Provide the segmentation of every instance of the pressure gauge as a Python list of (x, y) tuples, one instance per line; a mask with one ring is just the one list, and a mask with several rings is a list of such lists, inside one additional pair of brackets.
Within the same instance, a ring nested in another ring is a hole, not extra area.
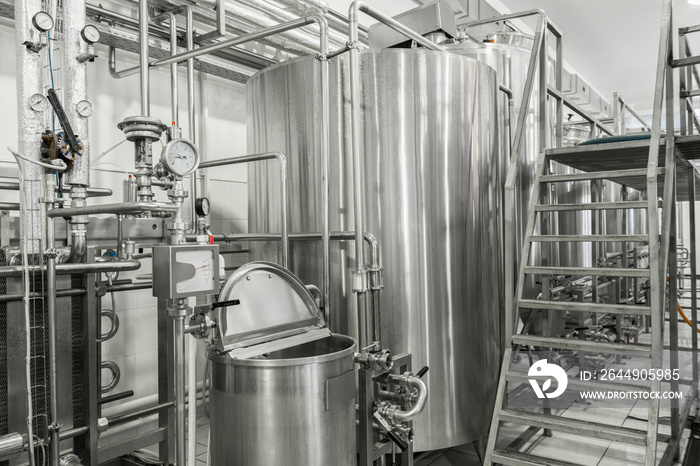
[(80, 100), (76, 105), (76, 111), (81, 117), (86, 118), (92, 116), (94, 109), (92, 103), (87, 100)]
[(203, 197), (195, 199), (195, 211), (198, 216), (208, 216), (210, 212), (210, 203), (207, 197)]
[(175, 175), (184, 176), (188, 175), (196, 170), (199, 164), (199, 155), (196, 146), (190, 141), (183, 138), (170, 140), (163, 148), (161, 155), (161, 161), (166, 169)]
[(153, 261), (155, 273), (153, 275), (153, 296), (170, 299), (217, 293), (219, 289), (219, 245), (162, 245), (153, 247)]
[(32, 19), (32, 23), (36, 29), (42, 32), (46, 32), (50, 30), (54, 27), (54, 20), (50, 14), (44, 11), (40, 11), (34, 15)]
[(48, 109), (49, 105), (48, 99), (42, 94), (37, 93), (32, 95), (29, 99), (29, 104), (31, 109), (38, 112), (42, 112)]
[(100, 37), (100, 31), (96, 26), (92, 25), (86, 25), (81, 31), (81, 36), (85, 42), (89, 44), (93, 44), (99, 41)]

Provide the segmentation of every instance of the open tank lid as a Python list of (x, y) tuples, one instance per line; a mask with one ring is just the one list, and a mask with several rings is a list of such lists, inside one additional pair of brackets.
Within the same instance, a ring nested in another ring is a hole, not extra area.
[(215, 345), (219, 351), (230, 352), (233, 357), (251, 357), (287, 347), (326, 337), (331, 334), (326, 328), (322, 314), (306, 287), (298, 278), (286, 269), (274, 263), (260, 261), (246, 264), (234, 272), (226, 282), (219, 296), (219, 302), (234, 300), (239, 300), (240, 304), (215, 309), (215, 318), (217, 323)]

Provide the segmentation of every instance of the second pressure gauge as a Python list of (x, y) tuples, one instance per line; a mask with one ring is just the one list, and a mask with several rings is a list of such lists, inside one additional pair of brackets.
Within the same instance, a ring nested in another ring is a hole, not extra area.
[(48, 13), (44, 11), (40, 11), (34, 15), (32, 19), (32, 23), (35, 28), (41, 32), (46, 32), (50, 30), (54, 27), (54, 20), (52, 16)]
[(161, 155), (161, 161), (166, 169), (175, 175), (184, 176), (188, 175), (196, 170), (199, 164), (199, 153), (193, 142), (183, 138), (170, 140), (163, 148)]
[(81, 117), (86, 118), (92, 116), (94, 109), (92, 103), (87, 100), (80, 100), (76, 105), (76, 111)]
[(48, 99), (42, 94), (36, 93), (31, 96), (29, 100), (29, 104), (31, 109), (38, 112), (42, 112), (48, 109), (49, 105)]
[(100, 31), (96, 26), (92, 25), (86, 25), (81, 31), (81, 36), (85, 42), (89, 44), (93, 44), (99, 41), (100, 37)]
[(203, 197), (195, 199), (195, 210), (197, 215), (201, 217), (202, 216), (208, 216), (210, 212), (210, 203), (207, 197)]

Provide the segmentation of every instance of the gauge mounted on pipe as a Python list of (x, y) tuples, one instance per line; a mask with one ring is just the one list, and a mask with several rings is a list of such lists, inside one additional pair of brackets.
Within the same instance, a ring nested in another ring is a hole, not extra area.
[(101, 35), (99, 30), (96, 26), (92, 25), (87, 25), (82, 29), (80, 34), (83, 40), (87, 43), (91, 45), (99, 41)]
[(179, 176), (185, 176), (194, 172), (197, 168), (199, 164), (199, 154), (197, 149), (193, 142), (183, 138), (178, 138), (170, 141), (164, 146), (161, 155), (161, 161), (164, 167), (170, 172)]
[(48, 13), (44, 11), (40, 11), (33, 16), (32, 21), (33, 26), (38, 30), (43, 33), (53, 29), (54, 25), (54, 20), (52, 16)]
[(210, 211), (210, 203), (208, 197), (204, 197), (195, 199), (195, 211), (197, 216), (204, 217), (209, 215)]

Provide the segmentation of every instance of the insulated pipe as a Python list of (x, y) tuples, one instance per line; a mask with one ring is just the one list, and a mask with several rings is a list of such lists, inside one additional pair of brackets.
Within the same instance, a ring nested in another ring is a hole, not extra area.
[[(200, 168), (210, 168), (220, 166), (237, 164), (253, 162), (274, 159), (278, 160), (280, 168), (281, 188), (281, 202), (282, 204), (281, 213), (282, 233), (281, 231), (282, 249), (282, 266), (288, 268), (289, 244), (289, 233), (288, 216), (289, 208), (288, 183), (289, 177), (288, 168), (285, 155), (279, 152), (270, 152), (268, 153), (256, 154), (232, 157), (216, 160), (208, 161), (200, 163)], [(324, 273), (324, 282), (327, 279)]]
[[(41, 136), (44, 129), (43, 112), (37, 112), (31, 109), (28, 103), (32, 94), (44, 94), (43, 81), (44, 73), (42, 55), (30, 49), (27, 45), (39, 42), (41, 36), (32, 24), (32, 16), (43, 9), (41, 0), (22, 0), (15, 3), (15, 35), (17, 102), (18, 140), (18, 153), (32, 160), (41, 161)], [(25, 250), (29, 256), (42, 253), (43, 216), (39, 201), (43, 194), (43, 170), (34, 163), (22, 163), (23, 188), (22, 195), (26, 213), (20, 221), (24, 221)]]
[(88, 44), (81, 38), (81, 31), (87, 24), (85, 0), (72, 0), (64, 2), (63, 15), (63, 43), (62, 48), (63, 62), (62, 69), (65, 85), (61, 86), (63, 91), (63, 105), (74, 132), (78, 136), (83, 147), (82, 155), (76, 158), (71, 168), (65, 172), (67, 185), (86, 187), (90, 185), (90, 165), (91, 147), (89, 135), (89, 118), (85, 118), (79, 115), (76, 109), (78, 102), (87, 99), (87, 66), (89, 62), (85, 58), (88, 53)]

